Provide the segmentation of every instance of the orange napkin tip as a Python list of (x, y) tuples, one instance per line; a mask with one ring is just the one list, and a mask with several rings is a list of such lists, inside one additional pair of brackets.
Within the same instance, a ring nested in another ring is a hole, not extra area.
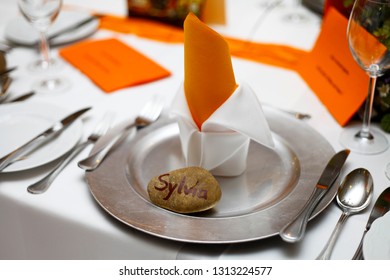
[(199, 129), (204, 121), (229, 98), (237, 86), (234, 75), (230, 54), (229, 46), (222, 36), (200, 21), (193, 13), (189, 13), (184, 22), (184, 44), (185, 66), (184, 89), (187, 102), (193, 118)]

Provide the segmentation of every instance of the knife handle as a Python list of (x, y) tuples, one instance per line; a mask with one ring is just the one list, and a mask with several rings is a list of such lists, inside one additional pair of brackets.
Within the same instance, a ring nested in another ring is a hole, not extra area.
[(326, 192), (326, 189), (323, 189), (316, 187), (312, 193), (308, 201), (302, 209), (294, 220), (288, 224), (281, 230), (279, 234), (284, 241), (292, 243), (300, 241), (303, 236), (304, 235), (307, 223), (316, 206), (317, 206), (319, 202)]
[(25, 145), (20, 148), (15, 150), (7, 155), (0, 159), (0, 172), (1, 172), (9, 165), (21, 157), (25, 155), (41, 145), (41, 144), (45, 142), (46, 138), (45, 134), (40, 136), (38, 137), (29, 142)]

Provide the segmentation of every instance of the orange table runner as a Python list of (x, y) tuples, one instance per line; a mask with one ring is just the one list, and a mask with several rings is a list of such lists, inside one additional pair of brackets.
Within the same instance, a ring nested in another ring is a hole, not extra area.
[[(224, 37), (230, 48), (231, 55), (237, 57), (246, 59), (292, 70), (296, 70), (296, 67), (300, 59), (307, 54), (307, 52), (296, 48), (281, 45), (250, 42), (243, 40), (226, 37)], [(118, 32), (134, 34), (141, 37), (169, 43), (184, 43), (184, 33), (182, 29), (162, 23), (139, 18), (130, 18), (107, 15), (102, 17), (100, 21), (100, 28), (107, 29)]]

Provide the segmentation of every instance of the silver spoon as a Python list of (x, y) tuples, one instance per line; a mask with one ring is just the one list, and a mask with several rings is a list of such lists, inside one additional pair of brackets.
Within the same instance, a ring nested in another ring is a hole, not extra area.
[(370, 203), (372, 199), (373, 185), (373, 180), (369, 171), (363, 168), (358, 168), (348, 174), (340, 185), (336, 198), (338, 204), (343, 212), (337, 224), (324, 248), (316, 259), (319, 260), (329, 260), (332, 252), (335, 242), (343, 224), (350, 215), (356, 214), (364, 210)]

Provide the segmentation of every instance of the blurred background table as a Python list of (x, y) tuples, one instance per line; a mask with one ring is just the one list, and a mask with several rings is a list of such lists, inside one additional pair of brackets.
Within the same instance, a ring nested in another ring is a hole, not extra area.
[[(85, 149), (56, 179), (48, 192), (42, 195), (31, 195), (26, 191), (26, 187), (41, 178), (55, 163), (24, 172), (0, 174), (0, 259), (212, 259), (291, 259), (300, 260), (315, 259), (328, 239), (341, 212), (334, 202), (309, 224), (304, 239), (296, 244), (284, 243), (279, 236), (247, 243), (226, 245), (212, 245), (190, 244), (162, 239), (140, 232), (119, 222), (106, 213), (96, 202), (90, 193), (82, 171), (76, 164), (78, 160), (88, 155), (89, 149)], [(117, 121), (135, 117), (139, 109), (154, 95), (162, 96), (166, 101), (166, 112), (183, 78), (183, 45), (162, 43), (135, 36), (99, 29), (92, 38), (118, 38), (156, 61), (172, 72), (170, 77), (155, 82), (123, 89), (106, 95), (78, 70), (67, 64), (60, 74), (68, 77), (72, 85), (66, 92), (50, 95), (36, 95), (35, 100), (64, 107), (71, 111), (76, 107), (93, 106), (93, 110), (85, 121), (84, 137), (89, 133), (105, 111), (114, 110), (117, 114)], [(312, 118), (305, 122), (326, 138), (336, 151), (341, 149), (338, 138), (342, 129), (316, 96), (297, 73), (284, 69), (233, 57), (233, 64), (237, 79), (243, 79), (249, 83), (263, 102), (311, 114)], [(284, 0), (276, 7), (267, 11), (259, 0), (226, 0), (227, 24), (211, 26), (224, 35), (258, 42), (284, 44), (307, 50), (311, 49), (321, 28), (321, 16), (304, 7), (300, 8), (310, 19), (303, 23), (287, 23), (280, 19), (288, 12), (288, 7), (293, 5), (294, 0)], [(356, 168), (364, 167), (372, 173), (375, 185), (374, 199), (390, 184), (383, 171), (390, 156), (390, 151), (374, 156), (351, 154), (340, 178)], [(332, 259), (350, 259), (358, 245), (370, 211), (349, 218), (336, 244)], [(7, 54), (8, 65), (20, 67), (12, 75), (14, 79), (11, 90), (15, 92), (27, 92), (36, 76), (25, 69), (26, 62), (33, 60), (37, 54), (36, 50), (25, 48), (16, 48)], [(86, 1), (64, 0), (65, 6), (76, 6), (99, 12), (123, 16), (127, 14), (125, 0), (90, 0)], [(19, 14), (16, 2), (11, 0), (1, 0), (0, 5), (0, 41), (4, 40), (4, 30), (7, 23)], [(54, 48), (52, 52), (57, 53), (58, 48)]]

